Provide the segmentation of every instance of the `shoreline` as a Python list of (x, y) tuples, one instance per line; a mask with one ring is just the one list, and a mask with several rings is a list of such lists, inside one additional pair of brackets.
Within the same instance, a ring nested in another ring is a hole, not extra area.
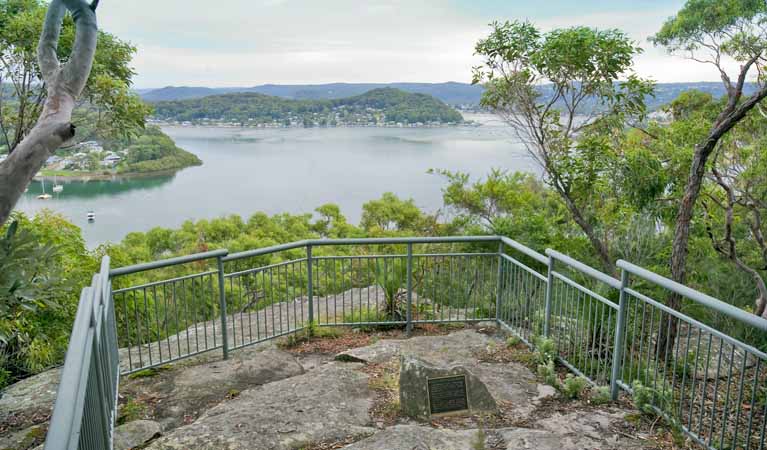
[(147, 178), (172, 175), (183, 169), (169, 169), (167, 170), (149, 172), (119, 173), (110, 174), (96, 173), (89, 174), (55, 175), (35, 175), (32, 181), (43, 181), (47, 182), (56, 180), (60, 181), (77, 182), (102, 181), (108, 181), (112, 182), (140, 178)]

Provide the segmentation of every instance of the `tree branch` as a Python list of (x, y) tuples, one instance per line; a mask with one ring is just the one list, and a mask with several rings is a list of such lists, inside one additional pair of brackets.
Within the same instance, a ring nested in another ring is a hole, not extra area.
[(65, 7), (61, 0), (53, 0), (48, 9), (38, 46), (38, 61), (43, 78), (49, 82), (54, 76), (60, 65), (57, 52), (62, 23), (65, 13)]
[[(36, 124), (4, 162), (0, 166), (0, 225), (4, 224), (26, 187), (40, 169), (50, 154), (74, 136), (76, 128), (70, 123), (76, 100), (85, 88), (92, 66), (96, 48), (98, 33), (95, 11), (98, 2), (88, 3), (84, 0), (53, 0), (49, 6), (38, 46), (38, 61), (43, 78), (47, 86), (47, 97), (42, 111)], [(76, 29), (74, 46), (68, 62), (62, 66), (57, 56), (58, 42), (66, 9), (72, 13)]]

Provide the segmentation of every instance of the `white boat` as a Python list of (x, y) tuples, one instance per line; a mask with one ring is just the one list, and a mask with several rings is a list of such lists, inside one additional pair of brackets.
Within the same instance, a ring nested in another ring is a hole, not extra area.
[(60, 193), (63, 191), (64, 187), (63, 185), (59, 185), (57, 182), (57, 177), (54, 177), (54, 185), (52, 189), (53, 192), (56, 193)]
[(45, 192), (45, 188), (44, 179), (41, 181), (42, 189), (42, 193), (36, 197), (38, 198), (36, 199), (44, 200), (48, 200), (52, 198), (52, 195), (48, 194)]
[(87, 218), (88, 222), (94, 222), (95, 220), (95, 212), (91, 211), (90, 210), (87, 214)]

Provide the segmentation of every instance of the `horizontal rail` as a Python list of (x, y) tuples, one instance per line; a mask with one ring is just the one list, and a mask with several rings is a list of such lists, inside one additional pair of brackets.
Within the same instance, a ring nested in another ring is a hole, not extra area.
[(570, 286), (587, 295), (601, 302), (614, 309), (618, 310), (618, 305), (601, 295), (579, 284), (567, 277), (562, 274), (557, 272), (553, 272), (552, 274), (554, 278), (558, 279), (563, 282)]
[(408, 244), (427, 244), (450, 243), (499, 242), (502, 238), (498, 236), (450, 236), (448, 237), (414, 237), (392, 238), (320, 239), (306, 240), (235, 253), (223, 258), (224, 262), (253, 257), (310, 246), (333, 246), (356, 245), (385, 245)]
[(623, 260), (618, 260), (617, 265), (618, 267), (628, 272), (698, 303), (752, 326), (761, 331), (767, 331), (767, 320), (761, 318), (755, 315), (742, 310), (715, 298), (669, 279), (643, 268)]
[(225, 256), (228, 254), (228, 250), (223, 249), (166, 259), (152, 262), (133, 265), (110, 270), (110, 276), (113, 277), (141, 272), (161, 268), (188, 263)]
[(225, 278), (229, 278), (248, 274), (261, 272), (267, 270), (279, 267), (287, 266), (307, 261), (307, 258), (298, 258), (300, 259), (289, 260), (267, 265), (245, 270), (229, 273), (225, 274)]
[(564, 263), (569, 266), (613, 288), (618, 289), (622, 288), (619, 280), (608, 275), (574, 259), (574, 258), (551, 249), (547, 249), (545, 253), (554, 259)]
[(541, 274), (530, 268), (516, 259), (510, 256), (505, 254), (501, 254), (501, 257), (506, 260), (519, 267), (542, 281), (547, 282), (547, 277)]
[(760, 358), (767, 360), (767, 354), (749, 345), (739, 341), (726, 334), (719, 331), (714, 328), (681, 313), (641, 293), (627, 287), (626, 293), (670, 315), (675, 317), (680, 320), (703, 330), (730, 344), (738, 347)]
[(139, 290), (152, 287), (164, 285), (196, 278), (200, 278), (211, 275), (217, 274), (217, 271), (207, 271), (189, 275), (163, 280), (148, 283), (115, 290), (111, 292), (113, 295), (131, 291)]
[[(337, 260), (360, 259), (360, 260), (367, 259), (391, 259), (406, 258), (408, 254), (376, 254), (372, 255), (354, 255), (332, 256), (314, 256), (312, 260)], [(420, 257), (430, 257), (434, 258), (441, 257), (460, 257), (483, 256), (497, 256), (497, 253), (474, 253), (465, 252), (461, 253), (412, 253), (413, 258)]]
[(502, 243), (532, 258), (538, 262), (544, 264), (548, 264), (548, 258), (541, 254), (518, 242), (506, 237), (501, 237), (500, 239)]

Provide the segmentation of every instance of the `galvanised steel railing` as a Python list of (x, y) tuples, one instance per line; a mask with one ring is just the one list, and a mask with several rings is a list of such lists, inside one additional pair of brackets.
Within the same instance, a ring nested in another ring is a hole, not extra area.
[[(114, 339), (94, 348), (100, 355), (118, 355), (123, 375), (219, 349), (225, 359), (230, 351), (318, 326), (385, 327), (402, 326), (409, 332), (415, 324), (494, 321), (533, 348), (538, 337), (551, 339), (561, 364), (596, 385), (609, 385), (615, 399), (621, 390), (642, 399), (641, 410), (659, 413), (707, 448), (764, 449), (767, 408), (767, 354), (735, 338), (652, 299), (676, 294), (714, 314), (723, 315), (767, 338), (767, 321), (629, 263), (619, 260), (620, 281), (552, 249), (544, 255), (503, 236), (467, 237), (351, 239), (308, 240), (233, 254), (220, 250), (111, 270), (104, 310), (114, 314), (107, 327), (115, 330)], [(50, 439), (55, 435), (111, 436), (116, 406), (93, 397), (106, 390), (77, 394), (102, 407), (94, 410), (100, 421), (84, 421), (81, 428), (52, 421), (46, 448), (103, 448)], [(64, 371), (72, 376), (86, 369), (81, 359), (70, 359), (85, 324), (77, 320)], [(58, 399), (53, 419), (70, 413), (71, 405), (60, 405)]]
[(119, 365), (115, 315), (109, 280), (109, 258), (104, 256), (99, 274), (94, 275), (91, 286), (82, 290), (80, 300), (60, 381), (55, 407), (51, 417), (45, 445), (45, 450), (72, 449), (100, 450), (113, 448), (114, 423), (116, 418), (119, 375)]

